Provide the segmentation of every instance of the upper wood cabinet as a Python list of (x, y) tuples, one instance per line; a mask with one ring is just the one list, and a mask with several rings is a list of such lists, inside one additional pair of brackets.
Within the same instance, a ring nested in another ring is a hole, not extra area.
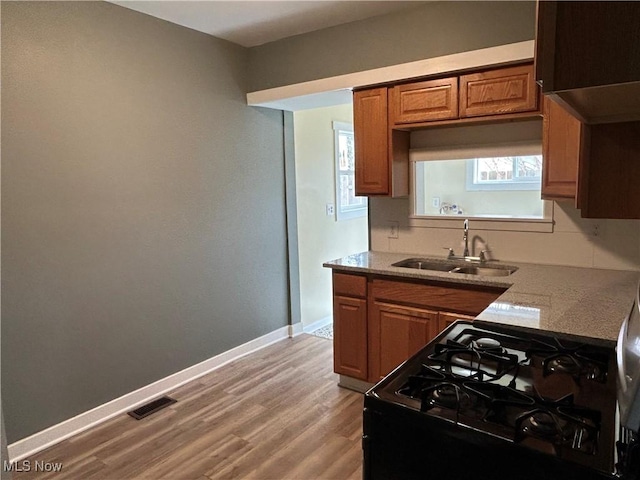
[(551, 200), (576, 199), (578, 186), (578, 175), (580, 156), (585, 149), (584, 144), (584, 133), (583, 124), (557, 103), (545, 97), (544, 102), (543, 131), (543, 175), (541, 189), (541, 195), (543, 199)]
[(538, 88), (535, 82), (532, 64), (514, 67), (499, 69), (465, 75), (460, 76), (460, 104), (459, 109), (460, 117), (473, 117), (531, 111), (536, 110), (538, 106)]
[(356, 195), (382, 195), (400, 197), (408, 195), (408, 172), (409, 132), (403, 131), (394, 131), (389, 128), (388, 87), (381, 87), (356, 91), (353, 95), (355, 153), (355, 185)]
[(560, 1), (544, 0), (538, 2), (536, 45), (536, 79), (542, 87), (543, 93), (557, 96), (581, 121), (591, 124), (640, 120), (640, 1)]
[[(538, 90), (533, 80), (533, 65), (493, 69), (460, 77), (453, 77), (362, 89), (353, 93), (355, 152), (355, 195), (405, 197), (409, 192), (409, 158), (410, 132), (416, 129), (477, 123), (489, 123), (535, 117), (540, 114), (537, 98)], [(465, 92), (464, 99), (458, 85), (464, 85)]]
[(585, 151), (581, 158), (579, 174), (579, 190), (578, 205), (584, 218), (640, 219), (640, 189), (637, 182), (640, 177), (640, 122), (608, 123), (607, 124), (585, 125)]
[(355, 154), (355, 182), (356, 195), (366, 195), (379, 194), (386, 195), (390, 193), (390, 174), (388, 160), (388, 126), (387, 121), (388, 117), (387, 108), (388, 102), (387, 87), (383, 87), (366, 90), (355, 91), (353, 95)]
[(394, 125), (438, 120), (453, 119), (458, 117), (458, 78), (454, 77), (393, 86), (391, 90), (392, 98), (392, 120)]

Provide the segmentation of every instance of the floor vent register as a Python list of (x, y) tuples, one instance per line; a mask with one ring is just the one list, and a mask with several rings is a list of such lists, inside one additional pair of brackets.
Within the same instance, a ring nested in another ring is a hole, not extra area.
[(139, 420), (148, 416), (178, 401), (167, 396), (164, 396), (140, 407), (134, 410), (127, 412), (131, 416), (136, 419)]

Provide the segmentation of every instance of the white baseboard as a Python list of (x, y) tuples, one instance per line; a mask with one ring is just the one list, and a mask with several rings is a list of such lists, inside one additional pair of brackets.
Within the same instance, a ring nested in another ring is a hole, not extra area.
[(97, 425), (117, 415), (129, 411), (154, 399), (188, 382), (198, 378), (228, 363), (286, 338), (292, 337), (297, 325), (300, 325), (300, 334), (302, 329), (300, 323), (295, 325), (288, 325), (215, 356), (106, 403), (25, 438), (8, 445), (8, 455), (11, 462), (16, 462), (34, 454)]
[(294, 337), (302, 333), (304, 333), (303, 326), (301, 322), (291, 325), (289, 325), (289, 335), (290, 337)]
[(333, 322), (333, 315), (329, 315), (329, 316), (323, 318), (304, 327), (304, 332), (307, 333), (312, 332), (327, 325), (328, 325)]

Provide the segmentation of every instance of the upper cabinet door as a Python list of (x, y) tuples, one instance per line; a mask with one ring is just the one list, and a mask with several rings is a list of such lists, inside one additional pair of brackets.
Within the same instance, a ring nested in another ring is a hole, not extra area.
[(469, 117), (482, 116), (530, 111), (537, 109), (538, 95), (537, 85), (534, 80), (533, 65), (527, 65), (508, 68), (504, 68), (460, 76), (460, 117)]
[(458, 79), (455, 77), (400, 85), (393, 87), (392, 94), (393, 123), (397, 125), (401, 124), (450, 119), (458, 118)]
[(583, 147), (583, 124), (555, 102), (545, 96), (544, 103), (543, 140), (543, 176), (541, 188), (542, 199), (576, 199), (579, 163)]
[(367, 90), (355, 91), (353, 95), (355, 155), (356, 195), (390, 195), (390, 170), (388, 158), (388, 96), (386, 86)]

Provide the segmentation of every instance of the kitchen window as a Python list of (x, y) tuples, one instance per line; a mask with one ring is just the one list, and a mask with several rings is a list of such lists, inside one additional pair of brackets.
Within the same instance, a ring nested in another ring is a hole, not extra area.
[(336, 177), (335, 181), (336, 201), (336, 216), (338, 221), (367, 216), (367, 197), (359, 196), (355, 196), (355, 171), (354, 142), (353, 125), (348, 123), (333, 121), (335, 153), (335, 167)]
[(492, 142), (473, 145), (442, 145), (412, 148), (410, 155), (412, 180), (410, 224), (416, 226), (454, 228), (465, 218), (472, 218), (476, 229), (552, 232), (553, 202), (541, 200), (542, 157), (540, 140), (535, 138), (523, 141)]
[(507, 156), (483, 158), (476, 158), (467, 162), (466, 187), (468, 191), (511, 190), (540, 190), (542, 174), (542, 155), (529, 155), (527, 156)]

